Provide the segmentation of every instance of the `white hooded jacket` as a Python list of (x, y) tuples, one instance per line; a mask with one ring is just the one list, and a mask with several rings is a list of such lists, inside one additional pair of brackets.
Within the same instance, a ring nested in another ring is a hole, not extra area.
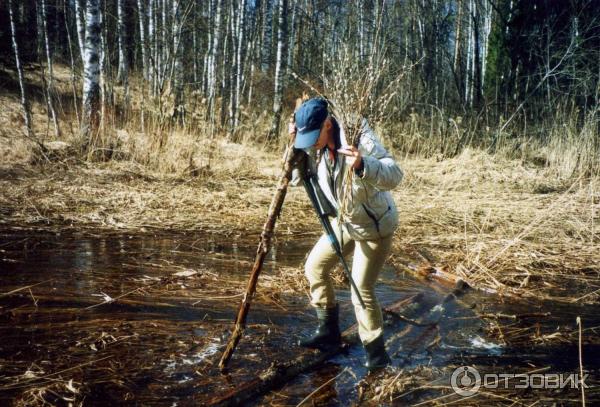
[[(378, 138), (370, 127), (364, 118), (362, 122), (360, 141), (358, 146), (364, 165), (362, 178), (355, 174), (352, 178), (352, 193), (346, 205), (346, 210), (343, 222), (343, 232), (348, 234), (352, 240), (375, 240), (390, 236), (398, 228), (398, 216), (397, 209), (390, 191), (400, 183), (404, 174), (391, 155), (381, 144)], [(333, 181), (330, 176), (325, 158), (320, 159), (316, 169), (320, 188), (338, 214), (336, 221), (339, 221), (340, 203), (344, 193), (345, 180), (348, 172), (346, 162), (340, 154), (333, 170)], [(342, 147), (349, 146), (343, 129), (340, 125), (340, 140)], [(301, 178), (299, 171), (295, 170), (292, 177), (292, 185), (297, 185)], [(310, 158), (312, 166), (314, 168), (314, 158)]]

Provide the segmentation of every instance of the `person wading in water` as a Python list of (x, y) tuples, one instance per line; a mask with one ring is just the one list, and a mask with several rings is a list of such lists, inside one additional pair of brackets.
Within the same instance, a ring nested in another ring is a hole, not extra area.
[[(306, 171), (306, 167), (311, 166), (318, 179), (318, 184), (334, 213), (332, 225), (345, 257), (353, 252), (352, 270), (351, 274), (364, 304), (364, 309), (355, 292), (351, 289), (351, 297), (358, 325), (358, 332), (366, 352), (366, 367), (371, 371), (392, 363), (384, 347), (382, 312), (374, 291), (375, 284), (386, 259), (390, 253), (393, 235), (398, 226), (398, 213), (390, 191), (402, 181), (403, 173), (389, 152), (383, 147), (365, 119), (361, 120), (360, 136), (358, 147), (348, 145), (344, 130), (333, 115), (328, 110), (328, 102), (322, 98), (314, 98), (306, 101), (298, 108), (289, 129), (290, 134), (295, 136), (294, 148), (306, 151), (308, 158), (303, 168), (295, 168), (292, 183), (297, 184), (299, 176), (298, 172)], [(312, 348), (328, 349), (342, 344), (339, 323), (339, 306), (336, 300), (330, 273), (339, 260), (328, 236), (323, 234), (311, 251), (305, 265), (305, 274), (310, 285), (311, 305), (315, 308), (318, 321), (318, 326), (314, 334), (299, 341), (299, 345)], [(347, 182), (351, 182), (351, 192), (347, 198), (343, 199), (348, 187)], [(348, 168), (352, 168), (354, 176), (348, 178)]]

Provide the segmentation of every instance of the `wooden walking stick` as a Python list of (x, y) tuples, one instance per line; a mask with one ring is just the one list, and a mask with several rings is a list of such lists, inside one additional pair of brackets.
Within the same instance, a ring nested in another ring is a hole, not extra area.
[(286, 151), (283, 169), (278, 184), (277, 189), (273, 197), (269, 208), (267, 220), (263, 227), (253, 266), (251, 271), (250, 278), (237, 315), (233, 331), (219, 363), (219, 370), (224, 371), (240, 339), (246, 324), (246, 319), (256, 287), (259, 275), (261, 271), (264, 260), (271, 247), (271, 239), (277, 219), (280, 214), (286, 194), (288, 185), (292, 175), (293, 166), (295, 161), (301, 158), (302, 151), (294, 150), (294, 141), (293, 137)]

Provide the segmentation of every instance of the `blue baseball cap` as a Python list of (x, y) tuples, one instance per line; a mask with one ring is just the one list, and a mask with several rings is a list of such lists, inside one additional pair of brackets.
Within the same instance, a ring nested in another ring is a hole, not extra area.
[(294, 146), (299, 149), (303, 149), (313, 146), (317, 141), (319, 137), (321, 127), (328, 114), (327, 105), (327, 101), (322, 98), (312, 98), (303, 103), (298, 109), (295, 114), (295, 121), (297, 132)]

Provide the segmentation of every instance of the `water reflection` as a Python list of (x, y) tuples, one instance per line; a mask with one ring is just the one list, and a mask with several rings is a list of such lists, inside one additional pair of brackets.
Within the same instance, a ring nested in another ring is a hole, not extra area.
[[(283, 303), (285, 310), (270, 302), (255, 300), (249, 320), (249, 326), (233, 361), (233, 372), (226, 378), (211, 370), (212, 360), (226, 339), (240, 299), (239, 292), (226, 285), (240, 282), (236, 287), (243, 287), (256, 251), (256, 240), (199, 233), (145, 236), (125, 235), (91, 237), (72, 234), (11, 232), (0, 232), (2, 278), (0, 284), (2, 293), (43, 282), (31, 289), (0, 297), (0, 367), (0, 388), (20, 378), (31, 366), (46, 363), (43, 368), (47, 374), (89, 362), (79, 370), (75, 379), (90, 384), (88, 400), (93, 403), (111, 395), (122, 402), (128, 394), (135, 394), (139, 403), (153, 404), (165, 400), (180, 401), (192, 397), (199, 404), (213, 396), (252, 380), (274, 360), (287, 360), (299, 351), (295, 346), (296, 338), (314, 330), (314, 318), (303, 293)], [(497, 298), (470, 291), (455, 301), (445, 301), (446, 292), (386, 267), (376, 290), (383, 306), (388, 306), (419, 293), (420, 300), (397, 311), (403, 316), (429, 326), (418, 326), (392, 318), (386, 333), (386, 344), (397, 368), (409, 371), (420, 366), (447, 366), (460, 362), (477, 363), (482, 366), (503, 365), (511, 369), (531, 363), (550, 365), (559, 371), (577, 367), (577, 343), (565, 338), (562, 350), (550, 351), (540, 339), (533, 352), (532, 342), (512, 340), (511, 332), (527, 333), (526, 338), (542, 338), (566, 327), (573, 327), (575, 317), (580, 315), (588, 328), (600, 325), (599, 307), (564, 304), (499, 303)], [(312, 399), (319, 402), (347, 405), (358, 399), (356, 384), (365, 375), (363, 347), (355, 346), (320, 369), (306, 373), (257, 404), (297, 403), (321, 386)], [(264, 269), (274, 275), (284, 266), (300, 267), (314, 239), (301, 240), (276, 239)], [(506, 322), (497, 333), (490, 321), (481, 319), (477, 312), (509, 314), (531, 313), (535, 310), (551, 310), (550, 318)], [(355, 322), (348, 290), (342, 288), (335, 294), (341, 303), (342, 326), (345, 330)], [(600, 353), (595, 354), (584, 346), (586, 369), (597, 373)], [(0, 391), (0, 401), (10, 401), (21, 393)], [(120, 300), (101, 305), (103, 293)], [(109, 355), (114, 361), (95, 364), (90, 362)], [(584, 335), (588, 338), (597, 331), (590, 330)], [(223, 301), (206, 297), (228, 297)]]

